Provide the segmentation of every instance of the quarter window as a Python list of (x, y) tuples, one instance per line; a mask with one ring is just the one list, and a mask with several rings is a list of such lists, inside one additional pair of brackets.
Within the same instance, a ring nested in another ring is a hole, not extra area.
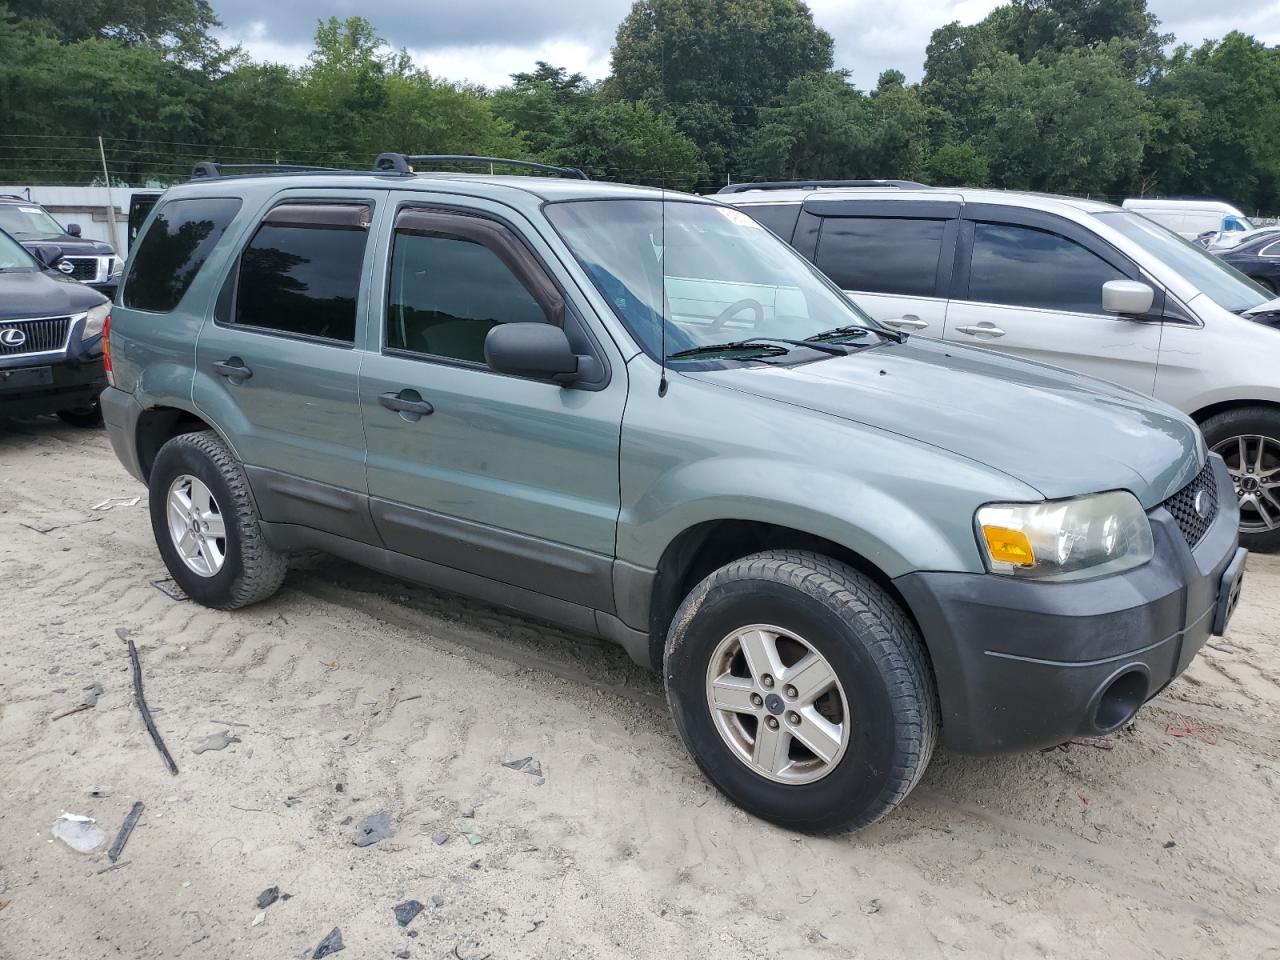
[(976, 223), (968, 299), (974, 301), (1071, 312), (1102, 313), (1102, 285), (1108, 281), (1128, 279), (1123, 273), (1081, 245), (1057, 234), (1030, 228), (1002, 224)]
[(833, 217), (823, 219), (814, 263), (844, 290), (899, 295), (934, 296), (945, 225), (944, 220), (864, 217)]
[(124, 306), (148, 311), (168, 312), (176, 307), (240, 208), (241, 200), (232, 198), (202, 198), (185, 200), (173, 200), (163, 205), (136, 246), (122, 297)]
[(799, 203), (790, 204), (750, 204), (738, 208), (785, 241), (791, 242), (801, 207)]
[(277, 206), (267, 215), (241, 256), (232, 314), (233, 324), (348, 343), (354, 343), (357, 305), (371, 209), (366, 205), (294, 203)]
[(450, 215), (409, 213), (396, 229), (391, 257), (386, 344), (391, 349), (483, 365), (485, 339), (490, 329), (504, 322), (551, 322), (551, 317), (493, 247), (483, 241), (483, 233), (498, 236), (506, 231), (500, 225), (469, 217), (453, 217), (457, 223), (482, 229), (449, 231)]

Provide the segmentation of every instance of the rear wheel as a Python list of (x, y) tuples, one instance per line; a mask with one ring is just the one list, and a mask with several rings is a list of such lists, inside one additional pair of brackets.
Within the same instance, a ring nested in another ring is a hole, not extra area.
[(1250, 407), (1229, 410), (1208, 419), (1202, 425), (1202, 431), (1211, 450), (1223, 457), (1231, 474), (1239, 500), (1241, 513), (1240, 528), (1242, 545), (1253, 551), (1270, 551), (1280, 549), (1280, 410), (1262, 407)]
[(913, 623), (893, 599), (873, 581), (845, 564), (808, 552), (767, 552), (748, 557), (718, 569), (695, 588), (675, 615), (667, 640), (663, 669), (668, 697), (678, 730), (699, 767), (720, 790), (749, 812), (789, 828), (818, 833), (832, 833), (871, 824), (891, 811), (915, 785), (929, 762), (938, 729), (936, 696), (923, 645)]
[(215, 432), (181, 434), (165, 443), (157, 455), (149, 479), (151, 521), (157, 545), (172, 577), (189, 596), (208, 607), (234, 609), (263, 600), (277, 592), (286, 572), (286, 559), (265, 541), (244, 470)]

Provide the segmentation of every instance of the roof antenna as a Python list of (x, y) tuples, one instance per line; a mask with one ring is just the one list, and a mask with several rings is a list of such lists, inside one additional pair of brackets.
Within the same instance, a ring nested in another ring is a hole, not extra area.
[(659, 398), (665, 397), (668, 390), (668, 383), (666, 369), (667, 350), (666, 345), (666, 330), (668, 306), (665, 281), (666, 277), (665, 266), (666, 249), (665, 234), (665, 175), (660, 189), (661, 233), (660, 237), (662, 254), (660, 258), (661, 272), (660, 279), (661, 289), (660, 309), (661, 327), (661, 372), (658, 393)]

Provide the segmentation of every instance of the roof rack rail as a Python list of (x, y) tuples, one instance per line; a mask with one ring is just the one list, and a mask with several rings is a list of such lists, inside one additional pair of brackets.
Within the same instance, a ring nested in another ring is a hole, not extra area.
[(732, 194), (760, 190), (805, 189), (809, 190), (820, 189), (859, 187), (866, 188), (928, 189), (929, 185), (913, 181), (886, 179), (853, 179), (851, 180), (810, 180), (747, 182), (728, 185), (717, 191), (718, 194)]
[(256, 173), (338, 172), (344, 172), (337, 168), (306, 165), (273, 163), (267, 162), (261, 163), (227, 164), (210, 161), (203, 161), (195, 163), (189, 180), (217, 179), (230, 175), (252, 175)]
[(18, 194), (0, 194), (0, 199), (12, 199), (30, 203), (35, 201), (29, 201), (29, 199)]
[(427, 164), (458, 164), (463, 163), (488, 164), (491, 169), (495, 166), (510, 166), (538, 171), (576, 179), (589, 180), (588, 175), (577, 167), (558, 166), (517, 159), (467, 155), (423, 155), (392, 153), (382, 153), (374, 160), (373, 171), (381, 173), (410, 174), (414, 172), (414, 165)]

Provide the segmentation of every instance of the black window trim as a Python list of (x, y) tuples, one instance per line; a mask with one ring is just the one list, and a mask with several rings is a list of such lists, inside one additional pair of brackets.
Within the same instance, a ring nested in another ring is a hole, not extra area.
[[(811, 254), (802, 252), (816, 267), (822, 241), (822, 235), (829, 220), (867, 219), (924, 220), (943, 223), (932, 293), (903, 293), (849, 288), (850, 291), (871, 296), (896, 297), (930, 301), (945, 300), (952, 283), (959, 232), (959, 218), (954, 215), (960, 204), (948, 201), (920, 202), (896, 201), (899, 209), (892, 209), (889, 205), (896, 202), (826, 201), (825, 203), (858, 204), (857, 212), (844, 212), (837, 215), (821, 215), (810, 212), (806, 203), (805, 213), (815, 221), (806, 225), (811, 232), (812, 246)], [(901, 213), (907, 203), (912, 207), (909, 213)], [(833, 277), (832, 282), (844, 289)]]
[(178, 310), (204, 272), (209, 260), (217, 251), (222, 239), (234, 225), (245, 209), (244, 198), (240, 196), (218, 195), (176, 196), (155, 204), (139, 229), (137, 235), (130, 245), (129, 253), (150, 233), (155, 221), (165, 209), (175, 203), (189, 201), (218, 200), (227, 200), (236, 201), (239, 205), (224, 228), (222, 234), (188, 286), (173, 306), (167, 310), (155, 310), (124, 304), (124, 296), (136, 265), (136, 256), (131, 258), (127, 265), (128, 269), (121, 278), (120, 285), (119, 302), (122, 308), (148, 315), (160, 317), (172, 314)]
[[(355, 350), (360, 331), (359, 296), (364, 284), (365, 269), (368, 265), (369, 248), (377, 207), (375, 199), (359, 197), (305, 197), (285, 196), (276, 199), (255, 223), (232, 260), (213, 301), (212, 320), (217, 327), (299, 342), (305, 342), (351, 350)], [(283, 226), (303, 228), (331, 229), (364, 233), (367, 238), (357, 294), (355, 324), (352, 341), (234, 322), (238, 293), (241, 259), (263, 226)], [(310, 223), (304, 221), (271, 223), (271, 215), (280, 208), (290, 206), (331, 207), (364, 207), (369, 211), (363, 226), (337, 224), (333, 225), (318, 220)], [(219, 315), (223, 295), (228, 284), (232, 287), (228, 298), (229, 320)]]
[[(965, 205), (962, 212), (960, 236), (956, 251), (955, 265), (948, 299), (968, 303), (1000, 308), (1030, 310), (1069, 316), (1110, 319), (1120, 322), (1170, 322), (1187, 325), (1188, 321), (1166, 312), (1166, 292), (1164, 286), (1113, 245), (1084, 226), (1057, 214), (998, 204), (979, 203)], [(976, 227), (978, 223), (1029, 229), (1058, 236), (1082, 247), (1129, 279), (1150, 285), (1155, 293), (1151, 310), (1140, 318), (1123, 317), (1101, 311), (1094, 312), (992, 302), (972, 299), (969, 292)]]
[[(381, 316), (377, 318), (378, 352), (385, 356), (422, 363), (446, 366), (564, 388), (553, 380), (496, 371), (483, 363), (387, 346), (387, 327), (392, 281), (391, 267), (396, 237), (402, 217), (420, 212), (454, 218), (453, 223), (470, 220), (467, 226), (475, 228), (475, 223), (494, 225), (501, 230), (478, 228), (475, 234), (499, 239), (502, 244), (518, 248), (509, 251), (521, 268), (514, 269), (510, 262), (483, 240), (475, 239), (496, 254), (541, 307), (543, 303), (524, 280), (532, 279), (548, 294), (554, 294), (555, 312), (549, 315), (549, 322), (561, 327), (571, 338), (578, 333), (587, 352), (595, 357), (602, 372), (599, 380), (574, 382), (572, 388), (589, 392), (603, 391), (610, 384), (612, 376), (609, 360), (595, 333), (573, 304), (556, 274), (528, 241), (519, 227), (501, 214), (443, 200), (421, 198), (396, 200), (386, 252)], [(447, 235), (458, 235), (457, 230), (442, 230)], [(532, 271), (532, 277), (521, 276), (523, 271)]]

